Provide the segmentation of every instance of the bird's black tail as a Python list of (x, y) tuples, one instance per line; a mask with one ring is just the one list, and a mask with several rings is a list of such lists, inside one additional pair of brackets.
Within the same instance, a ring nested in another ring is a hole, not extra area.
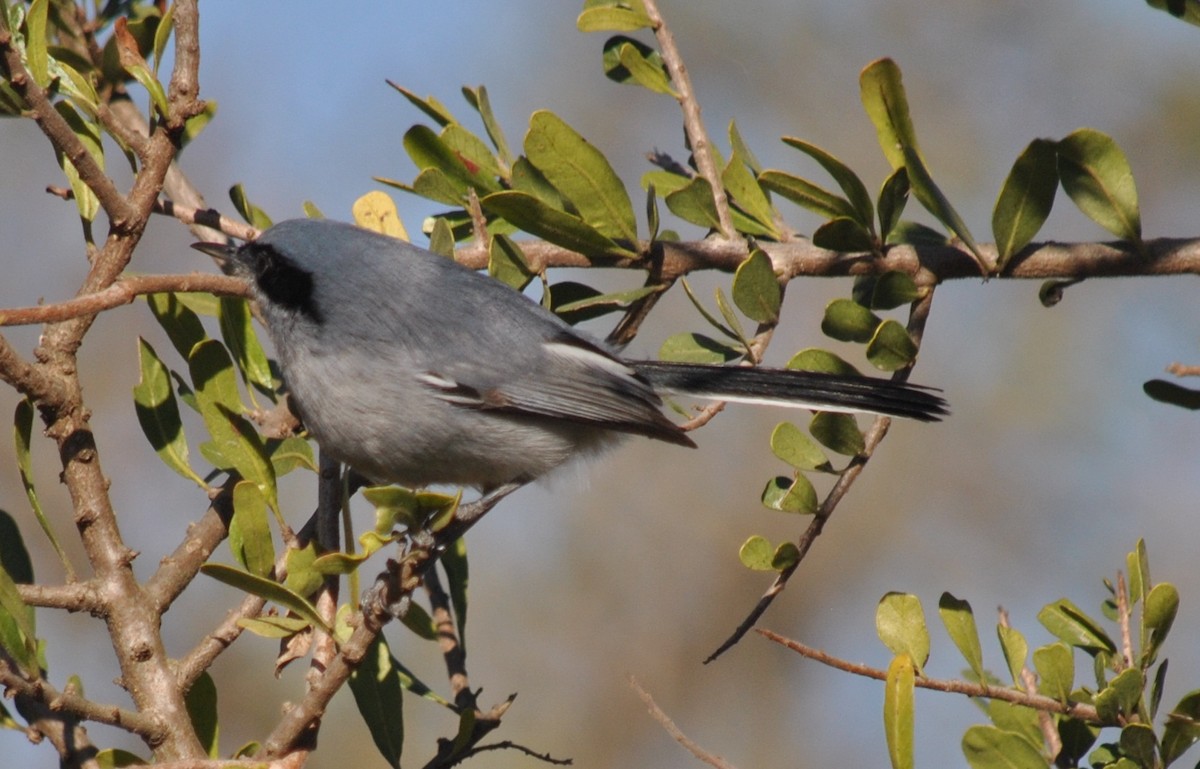
[(653, 361), (632, 362), (633, 367), (657, 389), (702, 398), (840, 412), (864, 412), (909, 418), (927, 422), (938, 421), (949, 413), (948, 405), (935, 389), (883, 379), (761, 367), (721, 366)]

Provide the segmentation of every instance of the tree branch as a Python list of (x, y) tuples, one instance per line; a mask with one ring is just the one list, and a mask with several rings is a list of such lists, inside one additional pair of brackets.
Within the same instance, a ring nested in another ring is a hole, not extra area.
[(12, 326), (59, 322), (91, 315), (131, 303), (138, 296), (168, 292), (191, 293), (210, 293), (220, 296), (232, 296), (249, 297), (249, 288), (243, 280), (223, 275), (204, 273), (193, 273), (185, 275), (141, 275), (122, 278), (107, 288), (55, 304), (0, 310), (0, 326)]
[[(750, 612), (734, 631), (704, 662), (710, 663), (741, 640), (783, 591), (841, 501), (846, 495), (889, 430), (891, 422), (889, 417), (877, 416), (864, 434), (864, 449), (852, 458), (820, 505), (811, 522), (797, 541), (797, 557), (791, 565), (781, 570)], [(907, 331), (919, 350), (924, 328), (932, 305), (933, 293), (932, 287), (911, 306)], [(896, 381), (906, 381), (911, 367), (897, 372), (892, 378)]]
[(652, 22), (654, 32), (677, 99), (682, 109), (685, 130), (698, 172), (711, 186), (714, 204), (717, 213), (720, 233), (727, 240), (739, 241), (732, 222), (727, 195), (711, 150), (711, 144), (701, 116), (701, 110), (681, 55), (658, 7), (656, 0), (642, 0), (645, 10)]
[[(1105, 725), (1093, 706), (1070, 702), (1064, 703), (1044, 695), (1027, 693), (1016, 689), (992, 686), (968, 681), (935, 679), (920, 676), (915, 679), (916, 687), (971, 696), (999, 700), (1027, 707), (1041, 712), (1054, 713), (1080, 719), (1096, 725)], [(755, 628), (757, 633), (798, 653), (805, 657), (842, 671), (886, 682), (887, 671), (844, 660), (785, 637), (767, 629)]]
[(719, 769), (735, 769), (735, 767), (723, 758), (703, 750), (699, 745), (685, 735), (656, 703), (652, 697), (640, 684), (635, 677), (629, 676), (629, 683), (647, 707), (651, 715), (663, 728), (667, 733), (694, 756), (701, 761)]

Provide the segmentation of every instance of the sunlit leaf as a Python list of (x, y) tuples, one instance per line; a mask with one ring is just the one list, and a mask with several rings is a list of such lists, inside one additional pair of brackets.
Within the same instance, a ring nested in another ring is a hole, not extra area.
[(885, 682), (884, 697), (884, 728), (889, 757), (893, 769), (911, 769), (914, 765), (915, 666), (913, 658), (908, 653), (900, 653), (895, 656), (889, 666)]
[(919, 673), (928, 658), (930, 645), (930, 641), (920, 600), (916, 595), (894, 592), (889, 592), (880, 599), (876, 612), (876, 631), (881, 641), (896, 655), (908, 655)]

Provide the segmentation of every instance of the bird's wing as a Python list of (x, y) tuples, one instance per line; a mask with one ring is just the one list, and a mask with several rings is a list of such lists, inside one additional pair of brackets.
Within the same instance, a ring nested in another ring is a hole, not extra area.
[(632, 368), (599, 347), (573, 335), (563, 335), (543, 343), (536, 363), (524, 370), (509, 370), (493, 381), (465, 381), (464, 377), (445, 372), (428, 372), (421, 380), (448, 402), (468, 408), (530, 414), (587, 424), (620, 432), (639, 434), (686, 446), (694, 445), (684, 432), (660, 412), (661, 400), (649, 383)]

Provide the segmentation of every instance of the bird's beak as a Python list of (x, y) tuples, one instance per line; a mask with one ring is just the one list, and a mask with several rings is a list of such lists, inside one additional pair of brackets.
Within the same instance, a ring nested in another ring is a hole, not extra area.
[(192, 248), (208, 255), (214, 259), (222, 272), (227, 275), (232, 275), (236, 273), (237, 263), (234, 257), (239, 247), (231, 244), (211, 242), (198, 242), (191, 244)]

